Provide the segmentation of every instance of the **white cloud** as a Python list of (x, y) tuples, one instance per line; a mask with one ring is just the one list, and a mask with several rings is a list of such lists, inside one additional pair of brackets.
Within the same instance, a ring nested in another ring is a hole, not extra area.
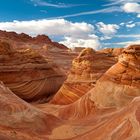
[(98, 37), (93, 34), (94, 35), (89, 36), (89, 38), (83, 39), (79, 39), (81, 38), (77, 39), (72, 37), (64, 37), (66, 38), (62, 41), (59, 42), (65, 45), (71, 47), (69, 48), (80, 47), (86, 47), (84, 48), (90, 47), (97, 50), (98, 49), (100, 48), (100, 43)]
[(120, 27), (118, 25), (114, 24), (105, 24), (102, 22), (98, 22), (96, 25), (99, 31), (105, 35), (107, 36), (112, 35), (114, 35)]
[(126, 24), (123, 22), (118, 25), (123, 26)]
[(119, 35), (115, 35), (114, 37), (119, 38), (140, 38), (140, 34), (117, 34)]
[(62, 19), (49, 20), (43, 19), (44, 20), (40, 20), (22, 21), (4, 22), (0, 22), (0, 30), (15, 31), (18, 33), (22, 33), (23, 32), (32, 35), (42, 34), (53, 35), (63, 35), (67, 36), (82, 37), (86, 37), (86, 36), (94, 31), (94, 26), (90, 24), (88, 24), (84, 22), (75, 22), (75, 23)]
[(103, 5), (106, 6), (111, 6), (124, 4), (130, 2), (139, 2), (139, 0), (109, 0), (110, 3)]
[(140, 18), (140, 14), (138, 14), (137, 17)]
[(17, 32), (18, 33), (23, 33), (21, 32), (34, 36), (40, 34), (45, 34), (51, 36), (58, 37), (64, 37), (64, 40), (60, 42), (63, 43), (69, 47), (75, 47), (79, 46), (84, 47), (92, 47), (97, 49), (99, 46), (99, 44), (98, 37), (94, 35), (94, 26), (90, 24), (83, 22), (73, 22), (63, 19), (55, 19), (51, 20), (44, 19), (40, 20), (22, 21), (4, 22), (0, 22), (0, 30), (13, 31)]
[(100, 37), (100, 39), (101, 41), (106, 40), (108, 40), (112, 38), (111, 36), (104, 36)]
[(132, 24), (127, 24), (126, 27), (131, 28), (135, 27), (137, 25), (134, 23)]
[(125, 12), (130, 13), (140, 13), (140, 4), (136, 3), (128, 3), (124, 4), (124, 6), (122, 8)]
[(35, 6), (42, 6), (49, 7), (62, 8), (67, 8), (71, 7), (82, 6), (82, 4), (69, 4), (59, 3), (57, 4), (49, 3), (43, 0), (30, 0), (34, 5)]
[(98, 10), (89, 11), (85, 12), (75, 13), (73, 14), (60, 16), (56, 17), (52, 17), (51, 19), (62, 18), (75, 17), (87, 15), (90, 15), (102, 13), (108, 13), (119, 12), (123, 12), (123, 11), (120, 7), (112, 6), (114, 7), (110, 7)]

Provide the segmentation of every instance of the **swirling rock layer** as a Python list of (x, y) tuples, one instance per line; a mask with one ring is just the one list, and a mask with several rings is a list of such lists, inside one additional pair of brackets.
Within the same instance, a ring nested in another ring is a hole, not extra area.
[(91, 89), (93, 88), (96, 82), (106, 70), (114, 64), (115, 64), (116, 61), (114, 57), (110, 57), (103, 53), (99, 53), (94, 50), (90, 48), (87, 48), (83, 50), (82, 51), (77, 58), (74, 59), (72, 63), (72, 67), (69, 74), (67, 79), (61, 88), (54, 97), (51, 101), (51, 103), (56, 104), (68, 104), (72, 103), (78, 99), (86, 93)]
[[(124, 50), (122, 54), (119, 58), (119, 61), (103, 74), (97, 81), (94, 85), (94, 88), (85, 94), (81, 97), (77, 98), (74, 102), (68, 105), (57, 105), (46, 103), (39, 104), (35, 103), (30, 104), (26, 102), (13, 93), (12, 91), (1, 83), (0, 84), (0, 139), (5, 140), (48, 140), (113, 140), (139, 140), (140, 138), (140, 82), (139, 74), (140, 74), (139, 68), (140, 61), (139, 60), (140, 55), (139, 46), (135, 46), (133, 45)], [(79, 89), (69, 84), (65, 92), (66, 92), (69, 87), (70, 92), (72, 88)], [(81, 96), (80, 94), (87, 86), (83, 87), (79, 93), (77, 89), (77, 95)], [(43, 76), (40, 69), (37, 67), (36, 71), (40, 70), (38, 75), (35, 76), (37, 77), (40, 75)], [(3, 77), (3, 81), (5, 78), (8, 85), (12, 80)], [(4, 61), (8, 62), (6, 57)], [(24, 74), (23, 72), (20, 76), (22, 77)], [(8, 69), (6, 64), (6, 68), (1, 70)], [(43, 70), (47, 70), (43, 66)], [(83, 77), (78, 81), (82, 81)], [(43, 72), (47, 75), (47, 72)], [(40, 84), (38, 82), (36, 86)], [(14, 59), (13, 63), (16, 61)], [(25, 68), (30, 68), (26, 66)], [(33, 67), (30, 67), (31, 70)], [(16, 79), (17, 81), (20, 79)], [(42, 85), (41, 83), (39, 87)]]
[(97, 83), (96, 86), (97, 87), (90, 92), (93, 92), (94, 93), (93, 98), (94, 102), (95, 102), (100, 106), (107, 106), (105, 107), (112, 106), (121, 106), (125, 105), (129, 102), (135, 97), (140, 96), (140, 46), (132, 45), (125, 49), (119, 59), (118, 63), (111, 67), (101, 78)]
[(0, 42), (0, 80), (4, 82), (4, 84), (10, 88), (14, 93), (23, 99), (28, 100), (35, 100), (44, 97), (48, 98), (50, 96), (57, 92), (57, 91), (60, 87), (65, 79), (65, 75), (61, 72), (57, 66), (47, 61), (40, 55), (36, 52), (31, 49), (27, 49), (23, 51), (15, 51), (9, 44), (2, 42)]

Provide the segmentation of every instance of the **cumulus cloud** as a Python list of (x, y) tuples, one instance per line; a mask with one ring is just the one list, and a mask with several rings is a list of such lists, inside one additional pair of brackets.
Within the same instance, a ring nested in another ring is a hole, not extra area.
[(112, 6), (117, 5), (124, 4), (128, 2), (139, 2), (139, 0), (109, 0), (109, 3), (108, 4), (104, 4), (104, 6)]
[(108, 40), (112, 38), (114, 34), (116, 34), (118, 29), (120, 28), (119, 25), (113, 24), (106, 24), (102, 22), (98, 22), (96, 25), (99, 31), (99, 32), (103, 34), (100, 38), (100, 40), (104, 41), (102, 40)]
[(93, 35), (88, 36), (86, 39), (80, 39), (82, 38), (77, 39), (72, 37), (65, 37), (63, 41), (59, 42), (65, 45), (71, 47), (69, 48), (80, 47), (86, 47), (84, 48), (90, 47), (97, 50), (98, 49), (100, 48), (100, 44), (99, 40), (97, 36), (93, 34)]
[(79, 22), (81, 23), (75, 22), (75, 23), (62, 19), (49, 20), (44, 19), (42, 20), (21, 21), (5, 22), (0, 22), (0, 29), (3, 30), (12, 31), (16, 31), (17, 33), (21, 33), (23, 32), (32, 35), (42, 34), (55, 35), (64, 35), (78, 37), (84, 37), (88, 35), (86, 34), (92, 33), (94, 30), (94, 26), (90, 24), (88, 24), (84, 22)]
[[(99, 43), (98, 39), (94, 34), (94, 26), (85, 22), (73, 22), (63, 19), (53, 19), (51, 20), (43, 19), (41, 20), (22, 21), (4, 22), (0, 22), (0, 30), (13, 31), (17, 32), (18, 33), (22, 33), (22, 32), (30, 35), (35, 36), (39, 34), (45, 34), (50, 36), (59, 37), (61, 37), (60, 36), (64, 38), (61, 43), (63, 43), (67, 45), (69, 47), (75, 46), (88, 47), (94, 47), (94, 45), (96, 49), (97, 45), (99, 48)], [(70, 42), (71, 40), (71, 44)]]
[(103, 22), (99, 22), (98, 24), (97, 22), (97, 26), (99, 30), (99, 31), (105, 35), (111, 35), (115, 34), (120, 27), (118, 25), (114, 24), (104, 24)]
[(125, 4), (124, 5), (122, 8), (125, 12), (130, 13), (134, 13), (138, 14), (139, 17), (140, 11), (140, 4), (136, 3), (127, 3)]

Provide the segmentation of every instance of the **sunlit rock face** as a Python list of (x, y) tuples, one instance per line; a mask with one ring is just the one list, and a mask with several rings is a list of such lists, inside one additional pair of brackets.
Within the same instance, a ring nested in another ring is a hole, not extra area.
[(99, 80), (96, 85), (96, 88), (89, 92), (94, 93), (91, 98), (97, 105), (102, 106), (108, 107), (111, 106), (118, 106), (118, 107), (126, 105), (135, 97), (140, 96), (140, 45), (132, 45), (125, 49), (124, 49), (122, 54), (119, 58), (119, 61), (108, 70)]
[(75, 58), (72, 63), (72, 67), (70, 71), (67, 79), (61, 88), (54, 97), (51, 101), (51, 103), (56, 104), (69, 104), (77, 100), (91, 89), (93, 88), (96, 82), (102, 75), (105, 71), (109, 69), (112, 65), (116, 63), (116, 61), (114, 57), (107, 56), (107, 55), (103, 53), (97, 52), (91, 48), (87, 48), (82, 50), (78, 57)]
[(0, 80), (4, 82), (4, 84), (10, 88), (14, 93), (23, 99), (31, 101), (34, 100), (39, 100), (39, 98), (48, 98), (54, 94), (55, 94), (62, 84), (65, 79), (64, 75), (56, 65), (46, 60), (40, 55), (35, 51), (31, 49), (26, 49), (21, 51), (17, 51), (12, 48), (9, 44), (4, 42), (0, 42)]

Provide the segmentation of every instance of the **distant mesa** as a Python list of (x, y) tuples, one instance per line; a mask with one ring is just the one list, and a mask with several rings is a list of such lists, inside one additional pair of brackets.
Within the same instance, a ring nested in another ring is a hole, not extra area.
[(44, 35), (37, 35), (36, 37), (32, 37), (24, 33), (18, 34), (16, 32), (12, 32), (2, 31), (0, 29), (0, 40), (3, 41), (7, 41), (13, 44), (13, 46), (17, 48), (22, 47), (26, 44), (26, 45), (28, 44), (30, 45), (41, 46), (45, 44), (46, 44), (53, 47), (53, 48), (57, 47), (55, 48), (64, 49), (68, 49), (65, 45), (57, 43), (58, 42), (53, 42), (48, 36)]

